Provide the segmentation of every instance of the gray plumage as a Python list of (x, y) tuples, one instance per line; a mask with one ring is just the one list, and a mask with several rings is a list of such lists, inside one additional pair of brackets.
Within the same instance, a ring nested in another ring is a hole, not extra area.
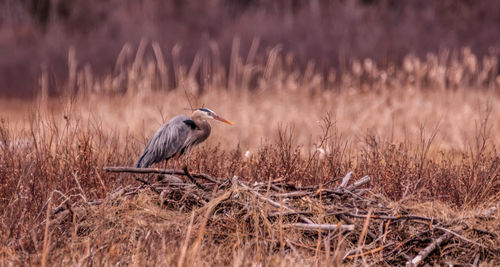
[(194, 146), (206, 140), (211, 132), (211, 127), (207, 119), (215, 119), (223, 121), (227, 123), (232, 124), (231, 122), (221, 118), (213, 112), (207, 109), (198, 109), (192, 114), (191, 118), (185, 115), (179, 115), (175, 117), (162, 126), (154, 135), (146, 146), (144, 151), (135, 164), (136, 168), (145, 168), (159, 162), (183, 155), (188, 150)]

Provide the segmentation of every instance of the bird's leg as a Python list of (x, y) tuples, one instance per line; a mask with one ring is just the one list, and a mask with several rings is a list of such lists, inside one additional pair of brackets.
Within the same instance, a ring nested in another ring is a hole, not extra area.
[(188, 168), (188, 164), (192, 151), (190, 148), (187, 152), (186, 150), (186, 154), (183, 159), (184, 163), (184, 168), (188, 169), (186, 168)]

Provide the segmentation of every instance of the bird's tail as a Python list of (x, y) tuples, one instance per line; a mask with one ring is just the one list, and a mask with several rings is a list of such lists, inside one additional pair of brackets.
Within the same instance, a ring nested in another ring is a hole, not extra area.
[(135, 168), (145, 168), (149, 167), (152, 163), (149, 158), (148, 155), (149, 154), (145, 151), (138, 159), (134, 165)]

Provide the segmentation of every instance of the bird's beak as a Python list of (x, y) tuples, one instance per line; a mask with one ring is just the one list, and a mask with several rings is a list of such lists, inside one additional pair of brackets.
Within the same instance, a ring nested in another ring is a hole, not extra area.
[(232, 122), (221, 117), (217, 115), (213, 115), (213, 119), (223, 122), (227, 123), (228, 124), (233, 125), (233, 122)]

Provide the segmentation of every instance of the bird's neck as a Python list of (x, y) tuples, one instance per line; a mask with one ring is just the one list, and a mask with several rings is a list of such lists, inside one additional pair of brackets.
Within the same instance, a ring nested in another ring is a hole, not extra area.
[(209, 124), (208, 120), (204, 119), (202, 120), (200, 120), (196, 123), (199, 128), (202, 129), (206, 129), (206, 128), (210, 129), (211, 127), (210, 122)]
[(210, 135), (211, 131), (211, 127), (210, 123), (206, 120), (199, 120), (198, 122), (194, 122), (196, 123), (199, 130), (197, 131), (198, 139), (198, 143), (204, 141)]

